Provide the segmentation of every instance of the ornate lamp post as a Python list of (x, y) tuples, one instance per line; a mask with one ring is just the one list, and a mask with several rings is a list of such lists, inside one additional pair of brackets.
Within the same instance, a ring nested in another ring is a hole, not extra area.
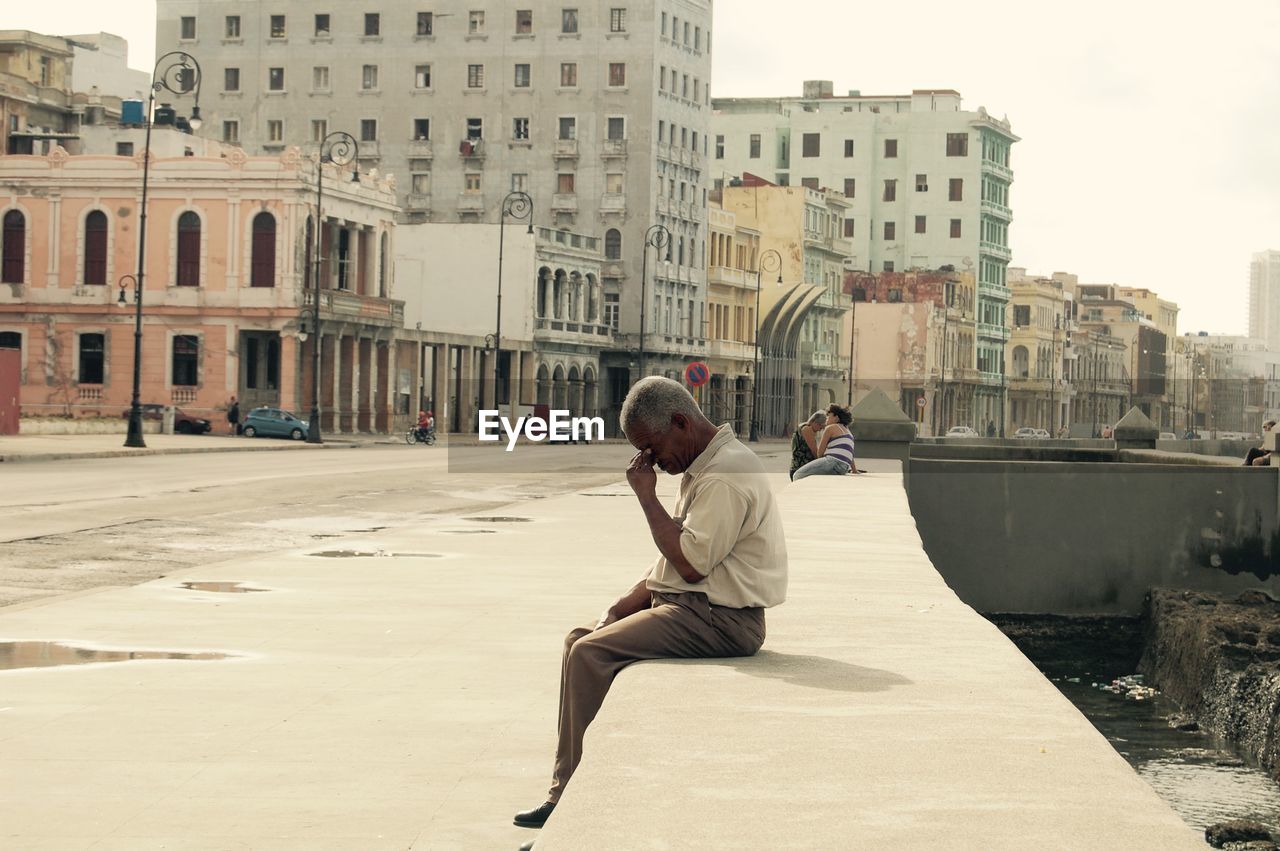
[(183, 51), (172, 51), (158, 58), (153, 72), (146, 114), (146, 127), (144, 147), (144, 164), (140, 210), (137, 275), (121, 277), (121, 305), (124, 298), (125, 278), (131, 278), (134, 287), (135, 301), (135, 324), (133, 386), (127, 437), (124, 446), (144, 449), (140, 397), (142, 321), (142, 293), (145, 277), (146, 255), (147, 211), (150, 153), (155, 93), (163, 90), (179, 95), (195, 92), (195, 103), (188, 123), (192, 130), (198, 130), (202, 124), (198, 105), (202, 74), (198, 61)]
[(498, 408), (500, 371), (501, 309), (505, 223), (508, 218), (519, 221), (528, 219), (527, 234), (534, 234), (532, 218), (533, 204), (531, 196), (525, 192), (516, 190), (508, 193), (503, 199), (500, 210), (499, 231), (499, 249), (497, 278), (496, 319), (495, 332), (493, 336), (493, 376), (494, 384), (493, 397), (494, 407)]
[[(315, 222), (315, 246), (313, 262), (313, 295), (311, 303), (315, 338), (312, 348), (312, 404), (308, 424), (307, 443), (323, 444), (319, 401), (322, 341), (321, 326), (320, 278), (322, 269), (323, 235), (324, 229), (322, 211), (324, 165), (333, 164), (341, 168), (357, 160), (359, 153), (358, 143), (351, 134), (341, 131), (335, 131), (325, 136), (321, 142), (317, 167), (317, 198)], [(359, 182), (359, 173), (357, 169), (353, 174), (353, 182)]]
[(664, 225), (655, 224), (646, 231), (642, 262), (642, 288), (640, 310), (640, 328), (638, 366), (638, 378), (645, 378), (645, 344), (647, 305), (647, 263), (648, 251), (650, 247), (657, 248), (661, 259), (661, 250), (670, 244), (671, 238), (671, 233)]
[(760, 419), (758, 412), (758, 398), (761, 375), (759, 335), (760, 327), (760, 298), (762, 278), (762, 273), (765, 269), (778, 272), (777, 284), (781, 284), (782, 255), (775, 249), (767, 249), (760, 254), (757, 264), (757, 285), (754, 336), (754, 356), (752, 392), (752, 409), (748, 442), (758, 442)]

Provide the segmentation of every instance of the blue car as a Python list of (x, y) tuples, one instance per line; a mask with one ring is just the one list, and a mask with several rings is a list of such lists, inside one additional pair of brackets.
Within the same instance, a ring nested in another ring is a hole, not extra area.
[(305, 440), (308, 435), (308, 422), (297, 418), (291, 413), (277, 408), (261, 407), (250, 411), (243, 422), (243, 434), (247, 437), (265, 436), (286, 437), (296, 440)]

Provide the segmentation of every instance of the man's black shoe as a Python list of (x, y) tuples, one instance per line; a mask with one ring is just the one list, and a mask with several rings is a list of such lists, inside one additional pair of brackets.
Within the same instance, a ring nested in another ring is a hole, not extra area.
[(516, 814), (513, 821), (516, 826), (531, 828), (541, 828), (553, 812), (556, 806), (555, 802), (547, 801), (536, 808), (520, 812)]
[(532, 851), (535, 841), (531, 840), (521, 845), (519, 851)]

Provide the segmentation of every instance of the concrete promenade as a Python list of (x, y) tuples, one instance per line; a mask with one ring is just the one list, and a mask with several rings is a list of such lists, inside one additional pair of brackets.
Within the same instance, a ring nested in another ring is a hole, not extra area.
[[(654, 550), (633, 499), (621, 484), (486, 513), (524, 522), (494, 522), (444, 515), (412, 528), (328, 540), (304, 549), (230, 561), (145, 584), (0, 609), (0, 641), (54, 640), (85, 647), (227, 653), (226, 660), (152, 660), (0, 671), (0, 847), (31, 849), (512, 849), (538, 834), (511, 826), (511, 813), (541, 802), (550, 775), (561, 640), (568, 628), (591, 619), (647, 566)], [(751, 660), (644, 664), (623, 673), (588, 738), (586, 760), (538, 843), (541, 848), (759, 847), (764, 848), (1189, 848), (1204, 846), (1076, 711), (997, 631), (952, 595), (923, 556), (897, 472), (810, 481), (791, 487), (780, 475), (792, 560), (792, 598), (770, 615), (767, 651)], [(181, 581), (232, 580), (267, 591), (235, 595), (182, 589)], [(350, 558), (316, 556), (325, 550), (379, 553)], [(673, 497), (676, 480), (662, 477), (661, 492)]]

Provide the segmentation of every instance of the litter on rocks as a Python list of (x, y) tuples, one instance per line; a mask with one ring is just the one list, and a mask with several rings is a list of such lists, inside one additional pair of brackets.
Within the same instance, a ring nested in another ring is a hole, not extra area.
[(1093, 687), (1109, 693), (1122, 695), (1127, 699), (1140, 701), (1153, 698), (1160, 693), (1155, 689), (1144, 684), (1144, 676), (1140, 674), (1135, 674), (1114, 679), (1108, 684), (1093, 683)]

